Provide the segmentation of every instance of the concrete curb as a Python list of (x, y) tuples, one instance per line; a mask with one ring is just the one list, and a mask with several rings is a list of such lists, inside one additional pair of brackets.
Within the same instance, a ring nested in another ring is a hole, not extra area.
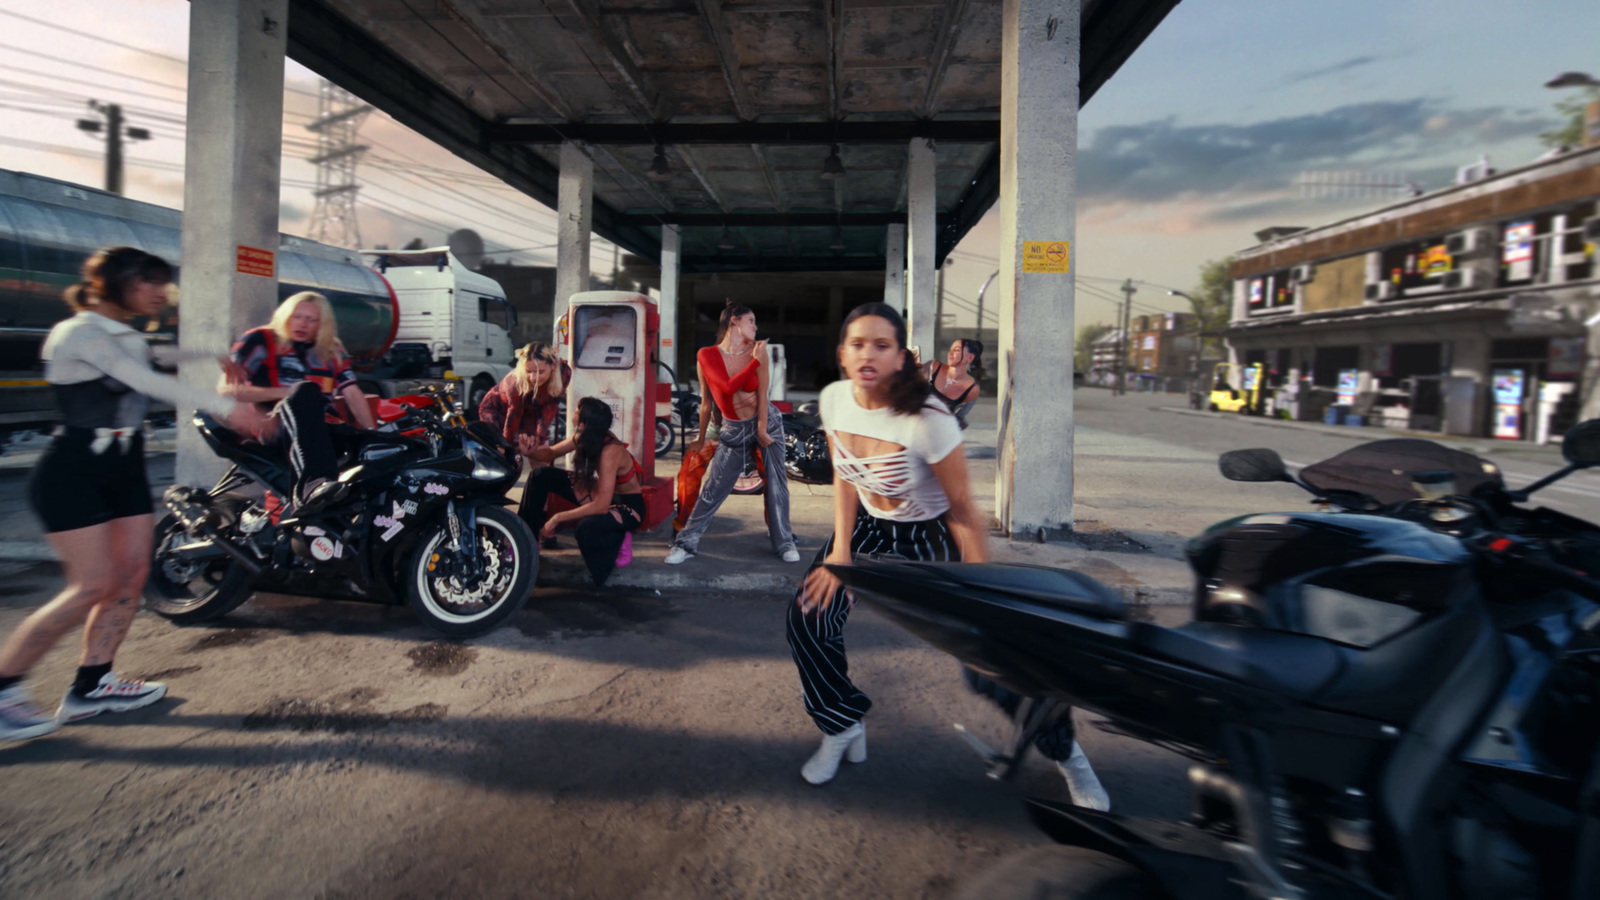
[(1376, 428), (1358, 428), (1309, 422), (1302, 422), (1175, 407), (1153, 407), (1156, 411), (1196, 417), (1202, 417), (1263, 427), (1285, 428), (1314, 433), (1359, 439), (1378, 440), (1389, 438), (1415, 438), (1435, 441), (1482, 456), (1494, 454), (1508, 454), (1533, 459), (1549, 457), (1546, 461), (1553, 465), (1561, 465), (1559, 444), (1537, 445), (1511, 441), (1496, 442), (1487, 438), (1398, 429)]
[(0, 561), (21, 562), (55, 562), (56, 558), (48, 543), (42, 540), (0, 540)]
[[(707, 574), (703, 569), (662, 571), (624, 567), (615, 571), (607, 583), (606, 588), (626, 588), (662, 591), (671, 590), (695, 590), (705, 592), (791, 592), (797, 587), (801, 571), (797, 564), (795, 574), (757, 573)], [(536, 586), (594, 590), (590, 575), (582, 563), (542, 559)]]

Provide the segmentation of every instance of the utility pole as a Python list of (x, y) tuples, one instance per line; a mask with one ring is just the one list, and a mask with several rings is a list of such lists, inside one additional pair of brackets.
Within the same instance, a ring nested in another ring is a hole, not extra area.
[(1131, 326), (1131, 306), (1132, 298), (1136, 291), (1131, 278), (1125, 280), (1121, 289), (1125, 297), (1120, 315), (1118, 353), (1116, 362), (1114, 394), (1121, 395), (1126, 393), (1127, 360), (1131, 345), (1129, 330)]
[(76, 124), (79, 130), (89, 133), (104, 133), (106, 142), (105, 191), (119, 195), (123, 193), (124, 170), (123, 143), (125, 138), (131, 140), (150, 140), (150, 134), (147, 129), (126, 127), (121, 106), (117, 104), (103, 104), (90, 100), (89, 108), (102, 115), (104, 119), (79, 119)]
[(356, 211), (356, 201), (359, 187), (354, 170), (368, 147), (354, 142), (360, 125), (373, 108), (342, 88), (325, 79), (320, 84), (318, 118), (305, 127), (318, 136), (318, 151), (308, 161), (316, 166), (315, 204), (307, 231), (308, 238), (355, 250), (361, 243)]

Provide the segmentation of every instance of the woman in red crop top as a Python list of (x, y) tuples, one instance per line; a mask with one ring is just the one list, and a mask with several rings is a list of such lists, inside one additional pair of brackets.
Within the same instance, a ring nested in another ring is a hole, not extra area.
[(784, 465), (784, 438), (781, 414), (767, 399), (770, 375), (766, 341), (758, 341), (755, 314), (747, 307), (729, 300), (720, 316), (717, 343), (698, 352), (697, 366), (702, 393), (698, 438), (685, 448), (685, 458), (701, 448), (710, 425), (713, 404), (722, 417), (717, 449), (703, 476), (698, 499), (683, 529), (677, 533), (664, 562), (676, 566), (696, 554), (700, 538), (733, 487), (749, 454), (759, 447), (764, 472), (769, 535), (774, 552), (787, 563), (801, 560), (790, 526), (787, 474)]

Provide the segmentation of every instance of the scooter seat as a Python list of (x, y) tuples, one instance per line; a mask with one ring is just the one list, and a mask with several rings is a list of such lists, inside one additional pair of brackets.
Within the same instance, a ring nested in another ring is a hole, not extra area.
[(1297, 699), (1310, 699), (1336, 678), (1344, 668), (1341, 654), (1333, 644), (1316, 638), (1256, 628), (1207, 622), (1191, 622), (1178, 628), (1167, 628), (1138, 622), (1129, 635), (1133, 643), (1158, 656)]
[(1057, 607), (1096, 618), (1120, 620), (1126, 617), (1128, 606), (1121, 596), (1088, 576), (1071, 570), (1019, 564), (976, 563), (941, 568), (940, 572), (951, 580), (965, 587), (1008, 595)]

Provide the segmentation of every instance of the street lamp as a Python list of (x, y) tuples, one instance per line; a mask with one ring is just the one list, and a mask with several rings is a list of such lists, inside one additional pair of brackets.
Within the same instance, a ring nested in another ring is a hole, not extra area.
[(1190, 404), (1192, 409), (1202, 409), (1200, 386), (1201, 380), (1200, 366), (1203, 357), (1202, 350), (1203, 343), (1200, 318), (1199, 314), (1200, 304), (1194, 297), (1186, 292), (1178, 290), (1168, 290), (1169, 296), (1181, 297), (1189, 301), (1195, 312), (1194, 358), (1192, 366), (1193, 372), (1190, 394)]

